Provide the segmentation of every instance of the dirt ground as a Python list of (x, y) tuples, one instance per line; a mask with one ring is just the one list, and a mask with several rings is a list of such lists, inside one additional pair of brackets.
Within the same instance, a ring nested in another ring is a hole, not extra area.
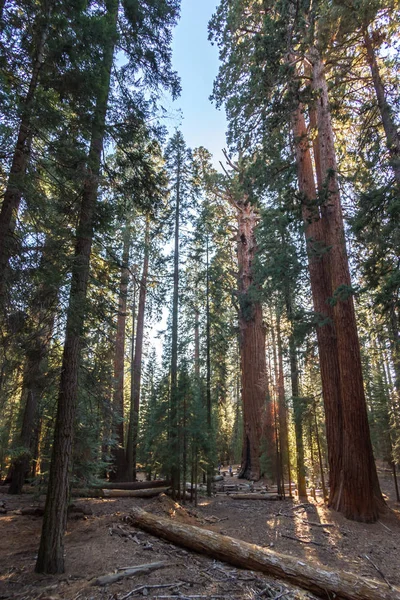
[[(66, 537), (66, 573), (61, 576), (42, 576), (33, 572), (39, 542), (42, 518), (19, 514), (24, 507), (43, 505), (43, 498), (35, 499), (29, 494), (15, 497), (0, 493), (0, 506), (3, 501), (8, 512), (0, 516), (0, 598), (55, 600), (124, 600), (144, 597), (163, 599), (212, 598), (255, 600), (261, 598), (292, 600), (311, 599), (312, 595), (255, 572), (242, 570), (204, 556), (187, 551), (132, 527), (123, 520), (134, 505), (165, 517), (171, 512), (171, 501), (165, 498), (141, 499), (131, 498), (79, 500), (74, 504), (91, 509), (92, 515), (77, 515), (69, 519)], [(395, 502), (394, 487), (390, 478), (380, 480), (390, 509), (376, 524), (368, 525), (352, 522), (327, 509), (321, 501), (312, 501), (300, 507), (298, 501), (235, 500), (226, 495), (218, 495), (211, 498), (201, 497), (197, 509), (177, 510), (171, 517), (297, 557), (317, 567), (349, 571), (400, 586), (400, 505)], [(127, 567), (164, 560), (166, 566), (147, 575), (136, 576), (102, 587), (92, 584), (95, 578)], [(322, 528), (314, 523), (331, 525)]]

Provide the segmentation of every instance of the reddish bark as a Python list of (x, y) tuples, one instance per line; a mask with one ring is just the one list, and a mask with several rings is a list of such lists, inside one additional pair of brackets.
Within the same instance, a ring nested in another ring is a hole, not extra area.
[[(342, 461), (342, 430), (341, 399), (339, 385), (340, 378), (336, 338), (333, 322), (334, 318), (333, 309), (328, 300), (332, 295), (332, 291), (330, 279), (330, 257), (327, 251), (327, 244), (319, 207), (317, 203), (317, 198), (312, 161), (307, 135), (307, 130), (304, 115), (300, 105), (293, 119), (293, 126), (296, 149), (296, 157), (299, 189), (302, 195), (302, 211), (307, 245), (309, 270), (314, 309), (321, 322), (316, 331), (317, 335), (324, 405), (325, 410), (328, 457), (330, 473), (330, 495), (329, 502), (332, 506), (338, 494)], [(317, 175), (317, 180), (322, 187), (319, 150), (318, 144), (315, 144), (314, 151)]]
[(325, 223), (326, 242), (330, 255), (330, 274), (332, 294), (335, 300), (334, 309), (334, 317), (340, 378), (339, 387), (342, 400), (343, 443), (342, 448), (342, 469), (338, 495), (334, 498), (333, 507), (350, 519), (368, 522), (376, 521), (385, 505), (381, 493), (372, 450), (363, 383), (361, 360), (354, 306), (351, 290), (351, 281), (345, 242), (343, 218), (337, 176), (337, 168), (333, 132), (329, 107), (328, 90), (324, 72), (324, 66), (316, 52), (313, 58), (313, 88), (317, 95), (316, 108), (318, 132), (318, 143), (326, 198), (321, 212)]
[(239, 320), (242, 388), (243, 417), (244, 433), (242, 461), (240, 476), (257, 481), (262, 476), (260, 461), (262, 449), (262, 439), (265, 438), (267, 454), (267, 459), (274, 461), (274, 424), (271, 403), (266, 404), (268, 391), (265, 348), (265, 326), (263, 320), (262, 307), (260, 302), (249, 299), (249, 290), (253, 282), (253, 265), (256, 249), (255, 230), (258, 218), (255, 208), (248, 201), (236, 205), (238, 212), (238, 253), (240, 308)]

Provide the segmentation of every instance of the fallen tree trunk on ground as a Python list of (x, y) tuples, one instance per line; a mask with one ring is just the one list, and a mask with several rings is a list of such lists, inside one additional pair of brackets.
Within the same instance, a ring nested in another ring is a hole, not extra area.
[(149, 489), (169, 486), (169, 482), (165, 480), (158, 480), (154, 481), (143, 481), (129, 482), (113, 483), (103, 482), (93, 487), (95, 488), (105, 489), (120, 490), (134, 490)]
[(160, 487), (158, 488), (147, 489), (131, 490), (123, 490), (105, 489), (101, 490), (105, 498), (131, 497), (145, 498), (154, 497), (167, 492), (169, 488), (167, 487)]
[(249, 493), (229, 493), (229, 497), (234, 499), (245, 500), (263, 500), (276, 501), (281, 500), (281, 496), (274, 494), (269, 494)]
[(325, 599), (329, 599), (333, 597), (344, 600), (400, 600), (400, 589), (389, 586), (385, 583), (352, 574), (347, 572), (335, 572), (310, 566), (306, 561), (288, 555), (280, 554), (268, 549), (194, 526), (181, 524), (162, 517), (155, 516), (135, 507), (128, 518), (128, 522), (150, 533), (182, 546), (242, 568), (260, 571), (312, 592)]

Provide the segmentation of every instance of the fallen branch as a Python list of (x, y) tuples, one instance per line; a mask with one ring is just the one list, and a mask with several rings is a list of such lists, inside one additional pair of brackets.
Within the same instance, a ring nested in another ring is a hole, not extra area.
[(121, 571), (118, 573), (111, 573), (100, 577), (95, 580), (91, 585), (96, 586), (104, 586), (115, 582), (127, 577), (138, 575), (146, 574), (158, 569), (168, 566), (168, 562), (163, 561), (158, 562), (140, 565)]
[(386, 583), (391, 590), (392, 586), (384, 574), (377, 566), (368, 555), (364, 555), (366, 559), (370, 562), (378, 573)]
[(272, 501), (276, 501), (281, 500), (281, 497), (275, 494), (268, 494), (246, 493), (236, 493), (234, 494), (229, 494), (229, 497), (234, 499), (245, 500), (257, 500)]
[(308, 520), (303, 518), (298, 515), (290, 515), (283, 513), (279, 513), (275, 516), (282, 516), (288, 518), (294, 519), (298, 519), (303, 523), (312, 526), (323, 528), (336, 527), (336, 524), (332, 523), (322, 523), (311, 521)]
[(185, 582), (180, 582), (178, 583), (161, 584), (155, 585), (151, 585), (145, 584), (138, 587), (132, 590), (127, 594), (121, 597), (119, 600), (126, 600), (133, 595), (146, 589), (150, 589), (171, 588), (177, 588), (182, 586), (185, 585)]
[(333, 596), (345, 600), (400, 600), (400, 588), (389, 589), (379, 581), (365, 578), (346, 572), (337, 572), (313, 567), (307, 562), (291, 556), (278, 553), (268, 549), (204, 529), (196, 526), (186, 525), (147, 513), (141, 509), (135, 508), (127, 519), (132, 525), (142, 528), (153, 535), (166, 539), (171, 542), (234, 565), (243, 568), (260, 571), (320, 595), (321, 598), (329, 599)]
[(284, 534), (279, 534), (284, 538), (289, 539), (303, 543), (308, 544), (310, 544), (320, 546), (324, 546), (321, 543), (310, 540), (304, 539), (306, 538), (301, 538), (296, 536), (292, 536)]

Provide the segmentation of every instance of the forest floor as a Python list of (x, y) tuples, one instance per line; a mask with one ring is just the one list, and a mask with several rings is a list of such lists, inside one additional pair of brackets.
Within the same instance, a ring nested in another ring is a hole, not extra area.
[[(21, 508), (43, 506), (43, 498), (35, 499), (31, 495), (11, 496), (0, 493), (0, 506), (3, 501), (8, 512), (0, 516), (0, 598), (55, 600), (124, 600), (144, 597), (163, 599), (210, 598), (255, 600), (259, 598), (305, 599), (313, 596), (256, 572), (243, 570), (195, 553), (190, 552), (129, 526), (123, 519), (135, 505), (153, 513), (174, 518), (178, 521), (199, 526), (306, 560), (311, 565), (338, 571), (349, 571), (400, 586), (400, 504), (396, 503), (393, 483), (389, 476), (381, 476), (381, 484), (391, 510), (376, 523), (369, 525), (348, 521), (339, 514), (327, 509), (321, 501), (312, 500), (300, 507), (298, 501), (235, 500), (226, 495), (218, 495), (211, 498), (200, 498), (196, 510), (188, 503), (185, 509), (171, 510), (172, 501), (165, 497), (146, 499), (127, 498), (78, 500), (75, 504), (89, 509), (90, 515), (78, 515), (69, 519), (66, 537), (66, 574), (59, 576), (44, 576), (33, 573), (43, 518), (21, 515)], [(167, 566), (148, 575), (136, 576), (102, 587), (92, 585), (93, 579), (125, 567), (166, 560)], [(318, 527), (315, 523), (332, 525), (328, 527)]]

